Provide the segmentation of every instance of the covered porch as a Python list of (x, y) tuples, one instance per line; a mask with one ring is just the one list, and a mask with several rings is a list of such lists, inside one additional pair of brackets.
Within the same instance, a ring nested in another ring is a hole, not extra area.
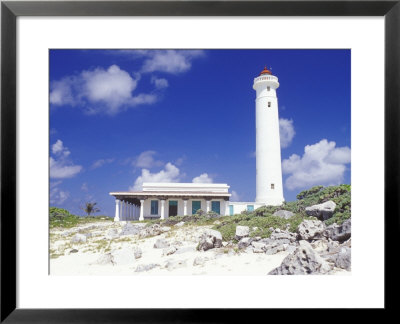
[(191, 215), (196, 213), (200, 209), (206, 212), (212, 211), (221, 215), (229, 215), (229, 193), (222, 193), (188, 192), (184, 193), (174, 192), (147, 192), (141, 191), (139, 192), (112, 192), (109, 194), (115, 197), (115, 214), (114, 221), (121, 221), (153, 219), (164, 219), (169, 217)]

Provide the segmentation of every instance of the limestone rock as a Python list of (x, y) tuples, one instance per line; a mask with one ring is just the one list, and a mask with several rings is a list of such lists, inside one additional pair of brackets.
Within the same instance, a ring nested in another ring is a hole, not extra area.
[(108, 230), (106, 236), (109, 239), (113, 239), (119, 237), (118, 230), (116, 228), (112, 228)]
[(250, 230), (248, 226), (243, 226), (237, 225), (239, 226), (236, 226), (235, 238), (238, 240), (239, 240), (244, 237), (248, 237), (250, 232)]
[(197, 257), (196, 257), (193, 262), (193, 266), (203, 266), (208, 259), (209, 258)]
[(298, 227), (297, 231), (300, 238), (300, 239), (304, 240), (308, 240), (319, 239), (323, 237), (322, 234), (325, 229), (325, 224), (322, 222), (318, 220), (304, 220)]
[(288, 231), (279, 230), (278, 228), (273, 231), (270, 236), (270, 240), (277, 241), (279, 241), (280, 244), (288, 244), (296, 241), (296, 239), (297, 235)]
[(96, 264), (103, 265), (111, 264), (114, 265), (114, 258), (112, 254), (111, 253), (107, 253), (102, 255), (97, 259)]
[(111, 251), (111, 256), (112, 254), (114, 264), (122, 265), (126, 265), (134, 262), (136, 258), (135, 257), (135, 252), (133, 248), (128, 246), (123, 246), (122, 248)]
[(136, 225), (129, 223), (128, 223), (124, 225), (120, 234), (120, 236), (131, 235), (136, 235), (140, 233), (140, 227)]
[(298, 247), (292, 254), (290, 254), (283, 260), (281, 265), (268, 273), (271, 275), (295, 275), (318, 274), (325, 274), (329, 272), (332, 268), (329, 264), (314, 251), (311, 246), (307, 241), (301, 240)]
[(76, 235), (72, 237), (71, 242), (72, 243), (85, 243), (87, 241), (87, 237), (85, 235), (81, 234), (74, 234)]
[(332, 217), (333, 214), (336, 207), (336, 204), (332, 201), (326, 201), (326, 202), (308, 207), (305, 208), (306, 213), (307, 215), (316, 217), (321, 220), (326, 220)]
[(160, 226), (160, 231), (163, 233), (167, 232), (171, 230), (171, 227), (165, 226), (161, 227)]
[(240, 249), (244, 249), (246, 248), (252, 243), (253, 239), (249, 237), (245, 237), (241, 239), (238, 243), (238, 248)]
[(294, 213), (289, 211), (283, 210), (278, 210), (280, 211), (276, 211), (273, 215), (273, 216), (277, 216), (282, 218), (287, 219), (291, 218), (294, 214)]
[(174, 225), (177, 227), (182, 227), (185, 223), (186, 222), (182, 221), (176, 224)]
[(200, 241), (198, 245), (197, 249), (201, 251), (206, 251), (213, 248), (218, 248), (222, 246), (222, 236), (220, 232), (218, 231), (209, 229), (204, 232), (200, 238)]
[(155, 225), (151, 225), (144, 228), (140, 231), (139, 236), (141, 238), (160, 235), (162, 233), (161, 226), (158, 224), (153, 224)]
[(268, 245), (262, 242), (252, 242), (251, 244), (253, 247), (253, 253), (265, 253), (267, 246)]
[(339, 225), (335, 223), (327, 227), (323, 233), (324, 236), (331, 239), (335, 241), (343, 242), (347, 240), (351, 237), (351, 219), (347, 219), (342, 225)]
[(134, 255), (135, 259), (137, 259), (141, 258), (142, 254), (142, 250), (138, 247), (134, 247), (133, 252), (134, 250)]
[(345, 246), (344, 246), (342, 247), (341, 247), (339, 252), (336, 258), (335, 262), (335, 266), (349, 271), (351, 270), (351, 248), (349, 248)]
[(149, 264), (143, 265), (145, 264), (139, 265), (137, 266), (135, 272), (141, 272), (148, 271), (155, 268), (161, 266), (158, 264), (151, 263), (153, 264)]
[(163, 239), (159, 239), (155, 242), (154, 247), (155, 248), (159, 249), (162, 248), (166, 248), (170, 246), (170, 245), (167, 240), (166, 240), (162, 238)]
[(186, 260), (168, 260), (165, 265), (164, 267), (168, 270), (170, 271), (179, 268), (186, 267)]
[(174, 254), (177, 250), (178, 249), (174, 246), (170, 246), (170, 247), (164, 249), (163, 251), (163, 255), (166, 256)]

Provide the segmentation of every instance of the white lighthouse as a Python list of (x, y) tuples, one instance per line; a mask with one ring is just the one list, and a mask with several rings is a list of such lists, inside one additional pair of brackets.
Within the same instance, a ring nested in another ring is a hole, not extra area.
[(253, 90), (256, 90), (256, 202), (268, 205), (280, 205), (284, 202), (282, 182), (281, 155), (279, 125), (278, 104), (276, 90), (279, 86), (278, 78), (274, 75), (265, 67), (258, 77), (254, 78)]

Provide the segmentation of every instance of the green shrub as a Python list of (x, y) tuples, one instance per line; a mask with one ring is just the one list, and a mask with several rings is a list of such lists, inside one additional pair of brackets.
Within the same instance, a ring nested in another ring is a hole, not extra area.
[(50, 228), (60, 227), (63, 228), (70, 228), (75, 226), (81, 223), (87, 223), (97, 221), (112, 221), (113, 218), (104, 215), (98, 216), (94, 216), (82, 217), (75, 215), (71, 214), (68, 210), (56, 207), (49, 207), (49, 224)]
[[(306, 207), (324, 202), (330, 200), (334, 201), (337, 205), (333, 217), (324, 222), (329, 225), (335, 222), (339, 224), (351, 217), (351, 185), (339, 185), (326, 187), (320, 186), (316, 186), (308, 190), (304, 190), (297, 195), (298, 200), (291, 202), (284, 202), (282, 206), (263, 206), (252, 212), (244, 212), (231, 216), (219, 217), (221, 224), (213, 226), (213, 229), (220, 231), (224, 241), (234, 240), (237, 225), (248, 226), (251, 228), (257, 227), (257, 229), (251, 232), (250, 236), (259, 236), (263, 238), (269, 237), (271, 233), (269, 227), (285, 229), (289, 223), (289, 232), (296, 232), (299, 225), (303, 220), (316, 218), (307, 216), (305, 212)], [(288, 219), (281, 218), (272, 214), (279, 210), (285, 210), (293, 212), (295, 215)]]

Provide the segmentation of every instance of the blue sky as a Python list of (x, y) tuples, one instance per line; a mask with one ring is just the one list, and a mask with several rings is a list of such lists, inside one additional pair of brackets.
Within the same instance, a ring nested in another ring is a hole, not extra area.
[(279, 78), (280, 86), (277, 91), (280, 120), (284, 193), (285, 201), (295, 200), (297, 193), (314, 185), (330, 185), (350, 182), (350, 93), (350, 50), (50, 50), (50, 205), (66, 208), (74, 213), (83, 214), (80, 208), (86, 201), (97, 202), (102, 214), (113, 215), (115, 203), (109, 192), (139, 189), (142, 181), (200, 182), (229, 183), (233, 201), (255, 201), (255, 92), (252, 88), (253, 80), (266, 65), (272, 68), (272, 73)]

